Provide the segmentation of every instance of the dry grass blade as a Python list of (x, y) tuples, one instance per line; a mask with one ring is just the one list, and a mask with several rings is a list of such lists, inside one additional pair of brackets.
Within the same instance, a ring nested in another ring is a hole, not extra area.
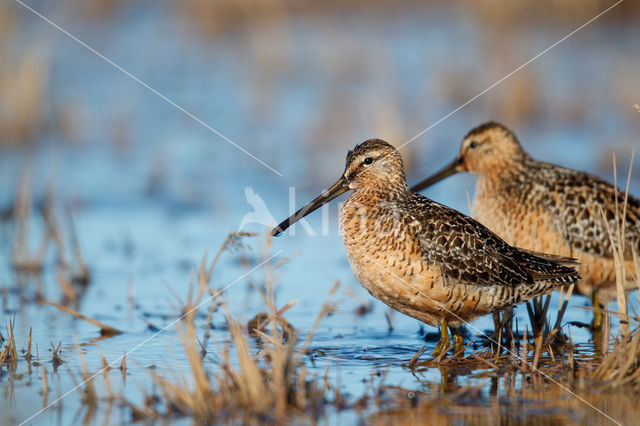
[(32, 357), (31, 351), (32, 337), (32, 328), (30, 327), (29, 331), (29, 335), (27, 352), (25, 356), (25, 359), (29, 362), (31, 361)]
[(80, 346), (76, 344), (76, 349), (81, 363), (82, 369), (82, 377), (85, 388), (82, 392), (82, 399), (84, 403), (90, 407), (95, 407), (97, 404), (97, 395), (95, 387), (93, 383), (92, 376), (89, 371)]
[(409, 363), (410, 368), (414, 368), (417, 362), (420, 357), (426, 350), (426, 346), (422, 346), (420, 350), (414, 354)]
[(79, 243), (71, 210), (67, 210), (70, 233), (71, 242), (75, 260), (76, 261), (77, 271), (76, 279), (80, 284), (85, 285), (89, 283), (90, 279), (90, 271), (85, 263), (81, 252)]
[(45, 396), (46, 398), (46, 393), (47, 395), (49, 390), (48, 385), (47, 376), (47, 372), (46, 368), (43, 367), (42, 370), (43, 388), (43, 393)]
[(230, 319), (228, 323), (229, 330), (236, 347), (238, 362), (240, 371), (235, 376), (234, 382), (238, 383), (242, 399), (246, 404), (252, 401), (256, 403), (255, 410), (259, 412), (263, 412), (270, 401), (263, 397), (266, 393), (265, 382), (264, 384), (262, 374), (258, 365), (250, 356), (249, 343), (246, 337), (243, 333), (243, 327), (238, 323)]
[(58, 282), (63, 294), (64, 300), (66, 302), (75, 303), (77, 300), (77, 295), (73, 285), (65, 276), (61, 269), (57, 269), (57, 274)]
[(52, 301), (44, 301), (44, 303), (54, 306), (63, 311), (75, 317), (83, 320), (100, 328), (102, 336), (110, 336), (124, 333), (119, 330), (94, 319), (86, 316), (75, 311), (67, 307)]
[(33, 205), (31, 189), (31, 185), (30, 170), (26, 167), (23, 171), (19, 180), (13, 214), (16, 225), (16, 232), (12, 244), (12, 264), (15, 269), (21, 271), (35, 273), (39, 273), (42, 269), (43, 260), (45, 255), (49, 240), (48, 232), (43, 233), (39, 247), (35, 255), (30, 254), (28, 245)]
[(248, 232), (234, 232), (228, 234), (225, 240), (214, 257), (207, 271), (207, 275), (209, 278), (212, 274), (223, 252), (228, 251), (232, 251), (237, 249), (246, 247), (242, 240), (246, 237), (254, 237), (259, 234)]
[[(58, 275), (60, 284), (64, 293), (68, 300), (74, 301), (75, 296), (75, 290), (71, 284), (78, 284), (85, 287), (90, 281), (90, 272), (85, 262), (81, 252), (76, 230), (72, 215), (70, 209), (67, 209), (68, 232), (65, 232), (63, 227), (58, 219), (55, 198), (55, 192), (50, 186), (46, 193), (44, 208), (42, 210), (42, 217), (47, 230), (47, 234), (52, 241), (56, 249), (59, 266), (59, 270)], [(65, 247), (65, 243), (64, 234), (68, 234), (70, 242), (70, 249)], [(66, 274), (68, 278), (63, 275)]]
[[(604, 222), (613, 252), (614, 261), (616, 273), (616, 297), (619, 311), (622, 315), (620, 318), (620, 332), (623, 339), (628, 339), (631, 333), (628, 321), (628, 312), (625, 285), (627, 271), (625, 259), (625, 248), (626, 240), (625, 235), (627, 208), (632, 167), (635, 150), (633, 150), (628, 174), (627, 181), (622, 208), (621, 212), (617, 195), (615, 198), (615, 229), (611, 229), (608, 222), (604, 211), (600, 207), (600, 213)], [(613, 156), (614, 187), (617, 187), (617, 167), (615, 153)]]
[(266, 328), (270, 323), (274, 322), (281, 327), (284, 340), (296, 330), (288, 321), (283, 318), (283, 314), (298, 303), (298, 301), (291, 301), (277, 312), (276, 312), (275, 316), (264, 313), (259, 313), (248, 323), (247, 328), (250, 334), (263, 333), (265, 332)]
[(8, 345), (4, 347), (4, 348), (0, 353), (0, 369), (2, 368), (6, 360), (9, 359), (10, 355), (9, 354), (11, 349)]
[(592, 375), (592, 380), (603, 382), (603, 386), (612, 387), (618, 387), (627, 384), (631, 384), (640, 385), (640, 333), (636, 330), (629, 340), (623, 340), (604, 356), (601, 362)]
[(394, 310), (390, 309), (387, 309), (384, 314), (386, 322), (387, 322), (387, 329), (389, 334), (391, 334), (393, 331), (393, 324), (392, 317)]
[(564, 317), (566, 310), (568, 306), (568, 303), (573, 293), (575, 286), (575, 284), (570, 285), (564, 298), (560, 298), (561, 302), (558, 312), (556, 322), (553, 328), (553, 332), (559, 333), (562, 325), (562, 321)]
[(61, 343), (60, 341), (57, 347), (51, 342), (51, 346), (53, 354), (52, 355), (52, 360), (51, 360), (54, 367), (54, 372), (56, 371), (57, 367), (63, 363), (62, 358)]
[(121, 371), (123, 379), (124, 380), (126, 376), (127, 367), (126, 356), (126, 352), (125, 352), (122, 359), (119, 369)]
[[(527, 303), (526, 306), (530, 322), (535, 343), (535, 349), (533, 365), (534, 369), (537, 368), (537, 364), (541, 351), (543, 341), (548, 334), (548, 329), (547, 314), (551, 297), (549, 295), (540, 297), (535, 297), (532, 301)], [(541, 300), (544, 297), (544, 301)]]
[(323, 318), (327, 315), (334, 313), (336, 310), (336, 303), (330, 302), (330, 298), (335, 294), (340, 285), (340, 281), (336, 281), (330, 290), (326, 300), (323, 304), (320, 311), (315, 320), (312, 326), (303, 343), (301, 353), (305, 353), (312, 340), (315, 331)]
[(43, 366), (42, 371), (42, 376), (43, 386), (42, 395), (43, 393), (42, 407), (45, 408), (47, 407), (48, 399), (49, 388), (48, 387), (47, 370)]
[[(221, 346), (216, 342), (219, 367), (213, 375), (207, 373), (196, 335), (193, 312), (186, 316), (179, 336), (191, 370), (188, 378), (178, 373), (173, 373), (167, 378), (154, 371), (151, 376), (158, 387), (160, 396), (154, 404), (137, 407), (127, 404), (140, 419), (165, 418), (170, 415), (191, 416), (197, 423), (243, 423), (285, 422), (293, 418), (308, 423), (316, 422), (322, 414), (329, 388), (323, 386), (314, 378), (309, 378), (302, 358), (312, 336), (308, 335), (304, 345), (299, 345), (296, 329), (284, 330), (282, 315), (296, 303), (290, 303), (278, 310), (275, 306), (272, 287), (272, 274), (266, 273), (266, 293), (260, 292), (269, 313), (260, 315), (252, 328), (258, 339), (257, 343), (250, 339), (246, 324), (235, 320), (229, 312), (226, 317), (227, 326), (231, 339), (229, 346)], [(326, 314), (333, 311), (333, 305), (326, 302), (315, 323)], [(207, 320), (207, 328), (211, 319), (211, 312), (218, 303), (213, 299)], [(200, 275), (209, 277), (208, 270), (200, 267)], [(188, 300), (193, 298), (193, 287), (189, 292)], [(337, 288), (337, 282), (330, 293), (334, 294)]]
[(489, 360), (482, 357), (472, 352), (468, 355), (473, 358), (478, 360), (486, 364), (490, 367), (496, 370), (500, 369), (499, 368), (497, 365)]
[[(620, 330), (623, 338), (629, 338), (631, 334), (627, 318), (628, 312), (626, 294), (624, 286), (626, 280), (625, 255), (625, 241), (626, 215), (628, 205), (629, 187), (631, 179), (631, 175), (635, 153), (635, 149), (632, 151), (626, 185), (623, 205), (621, 216), (618, 211), (617, 196), (616, 199), (616, 210), (617, 242), (618, 252), (620, 257), (616, 261), (616, 292), (619, 311), (624, 314), (624, 318), (620, 318)], [(615, 154), (613, 158), (614, 166), (614, 172), (617, 176)]]
[(8, 325), (5, 321), (5, 327), (7, 336), (6, 338), (6, 342), (4, 342), (5, 347), (2, 353), (0, 353), (0, 367), (5, 363), (11, 363), (10, 368), (15, 368), (17, 364), (17, 350), (16, 346), (14, 333), (15, 321), (15, 315), (12, 321), (10, 317)]
[(528, 361), (528, 342), (527, 329), (525, 326), (525, 329), (523, 333), (522, 355), (520, 358), (521, 360), (521, 372), (525, 372), (529, 364)]

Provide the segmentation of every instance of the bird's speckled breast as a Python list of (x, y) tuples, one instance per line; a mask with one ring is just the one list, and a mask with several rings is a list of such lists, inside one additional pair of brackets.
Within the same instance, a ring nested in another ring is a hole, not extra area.
[(443, 318), (455, 326), (496, 309), (494, 294), (498, 289), (463, 284), (455, 282), (447, 282), (438, 266), (426, 262), (421, 250), (407, 225), (408, 218), (402, 216), (402, 209), (396, 207), (390, 202), (380, 202), (374, 206), (370, 200), (355, 193), (342, 206), (340, 214), (340, 226), (349, 262), (354, 275), (365, 289), (376, 298), (398, 311), (431, 325), (437, 325)]

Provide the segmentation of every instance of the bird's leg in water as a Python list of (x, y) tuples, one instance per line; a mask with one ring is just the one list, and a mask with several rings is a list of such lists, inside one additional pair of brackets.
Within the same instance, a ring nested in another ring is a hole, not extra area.
[(436, 357), (447, 351), (449, 347), (450, 343), (447, 323), (445, 319), (441, 319), (440, 326), (441, 337), (432, 353), (433, 356)]
[(462, 327), (450, 327), (450, 332), (453, 338), (454, 346), (454, 355), (463, 355), (464, 349), (464, 339), (462, 335)]
[(595, 331), (601, 330), (602, 326), (603, 318), (603, 313), (601, 310), (605, 307), (599, 303), (597, 295), (597, 290), (593, 290), (591, 294), (591, 299), (592, 305), (594, 309), (594, 313), (593, 320), (591, 326), (592, 330)]

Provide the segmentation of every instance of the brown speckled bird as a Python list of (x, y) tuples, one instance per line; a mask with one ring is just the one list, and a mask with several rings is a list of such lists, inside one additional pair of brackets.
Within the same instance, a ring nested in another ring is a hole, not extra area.
[[(582, 276), (577, 288), (581, 294), (591, 297), (595, 306), (615, 296), (616, 270), (610, 232), (617, 232), (616, 218), (625, 213), (624, 252), (628, 278), (634, 277), (633, 252), (640, 253), (640, 201), (628, 195), (626, 210), (623, 206), (626, 194), (598, 177), (582, 172), (535, 160), (524, 151), (513, 132), (501, 124), (490, 122), (474, 128), (464, 137), (459, 154), (451, 164), (411, 189), (419, 191), (457, 172), (467, 171), (478, 176), (472, 211), (475, 217), (510, 244), (527, 249), (575, 258), (585, 266), (578, 268)], [(595, 313), (593, 325), (597, 330), (601, 324), (601, 315)], [(630, 278), (624, 285), (630, 290), (636, 284)], [(616, 216), (616, 199), (620, 213)]]
[(395, 148), (382, 140), (372, 139), (359, 145), (347, 155), (345, 171), (336, 183), (273, 230), (273, 235), (278, 235), (295, 222), (341, 194), (353, 190), (340, 210), (340, 225), (351, 269), (358, 280), (372, 295), (396, 310), (433, 326), (441, 326), (441, 338), (433, 353), (437, 355), (449, 348), (448, 325), (454, 335), (454, 352), (461, 353), (463, 341), (457, 327), (481, 315), (505, 309), (538, 295), (550, 292), (556, 287), (575, 283), (579, 276), (575, 270), (562, 264), (573, 264), (573, 260), (529, 252), (512, 247), (487, 228), (473, 219), (411, 191), (407, 185), (401, 156)]

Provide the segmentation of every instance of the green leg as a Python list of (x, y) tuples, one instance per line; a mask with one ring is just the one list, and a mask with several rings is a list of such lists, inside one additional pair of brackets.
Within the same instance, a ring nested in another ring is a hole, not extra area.
[(448, 350), (450, 343), (447, 322), (443, 319), (440, 323), (441, 338), (438, 342), (432, 354), (435, 358), (443, 353), (443, 352)]
[(451, 335), (453, 336), (454, 346), (454, 354), (461, 355), (463, 355), (464, 349), (464, 339), (461, 333), (461, 332), (460, 328), (452, 328), (454, 327), (450, 328)]
[(599, 309), (605, 308), (599, 303), (596, 290), (592, 290), (591, 298), (592, 306), (595, 308), (593, 320), (591, 326), (592, 330), (596, 331), (601, 330), (603, 321), (603, 314)]

